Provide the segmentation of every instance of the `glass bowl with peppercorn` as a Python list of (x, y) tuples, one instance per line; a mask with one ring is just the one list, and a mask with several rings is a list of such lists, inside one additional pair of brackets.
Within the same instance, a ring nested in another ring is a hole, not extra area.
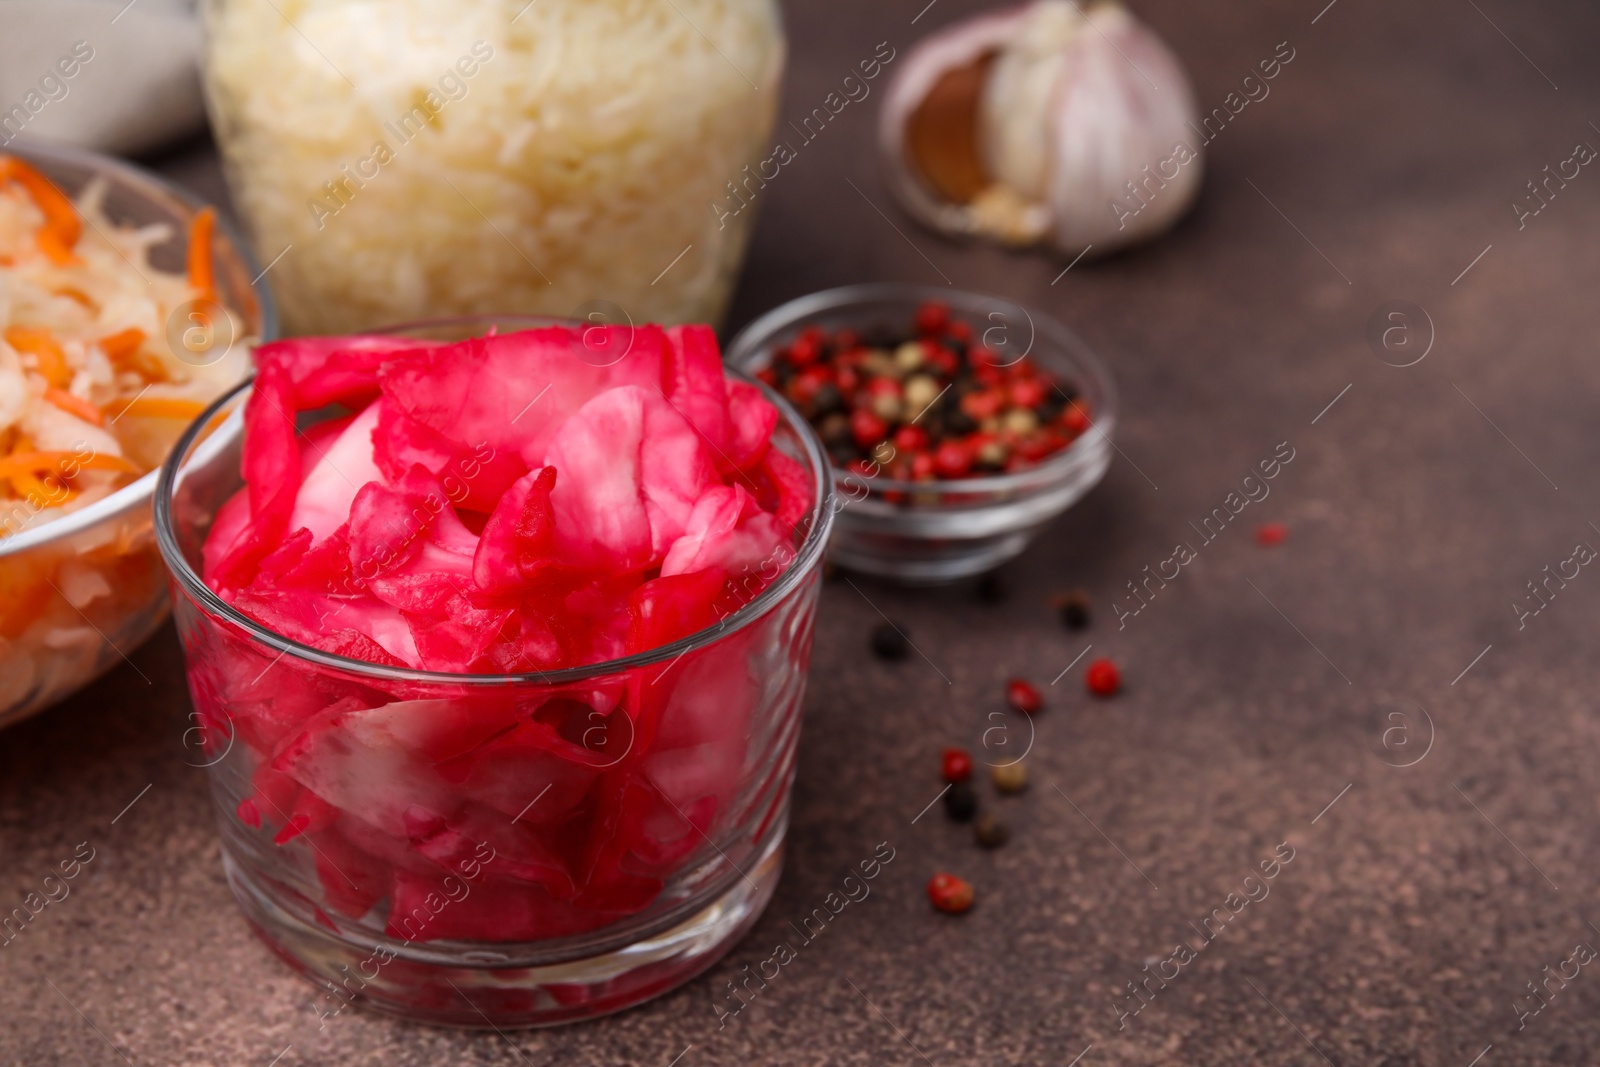
[(728, 361), (755, 374), (789, 399), (817, 431), (835, 467), (837, 512), (830, 556), (842, 567), (915, 583), (940, 583), (982, 573), (1019, 554), (1041, 528), (1095, 486), (1109, 465), (1117, 401), (1111, 376), (1084, 343), (1059, 322), (1000, 297), (911, 285), (875, 284), (826, 290), (785, 303), (748, 325), (729, 345)]

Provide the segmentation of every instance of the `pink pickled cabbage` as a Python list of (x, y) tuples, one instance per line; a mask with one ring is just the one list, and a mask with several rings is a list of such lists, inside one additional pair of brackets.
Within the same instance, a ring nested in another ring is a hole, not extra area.
[[(601, 662), (664, 646), (707, 627), (748, 601), (791, 562), (814, 489), (801, 465), (769, 446), (779, 415), (754, 387), (726, 378), (711, 330), (695, 326), (628, 330), (548, 328), (445, 345), (375, 337), (290, 339), (259, 347), (256, 387), (246, 411), (245, 488), (220, 510), (204, 550), (204, 580), (229, 603), (273, 630), (315, 648), (374, 663), (456, 673), (530, 673)], [(259, 654), (221, 632), (192, 636), (189, 682), (203, 721), (230, 725), (253, 758), (252, 790), (236, 816), (283, 846), (309, 841), (326, 913), (361, 919), (386, 903), (390, 936), (523, 941), (587, 931), (647, 907), (735, 801), (763, 687), (744, 631), (670, 664), (568, 688), (525, 686), (485, 690), (358, 683), (287, 662), (263, 678)], [(483, 871), (469, 900), (437, 914), (418, 906), (476, 861)], [(333, 405), (346, 410), (305, 428), (297, 417)]]
[[(752, 386), (726, 378), (709, 328), (647, 326), (631, 330), (546, 328), (443, 345), (376, 337), (290, 339), (258, 348), (259, 377), (246, 413), (245, 490), (223, 508), (205, 550), (207, 583), (248, 614), (300, 641), (365, 651), (376, 661), (442, 671), (488, 673), (540, 671), (601, 661), (623, 654), (630, 592), (657, 576), (716, 569), (749, 594), (751, 573), (774, 573), (810, 505), (811, 485), (797, 463), (768, 447), (778, 413)], [(354, 414), (297, 430), (297, 415), (336, 403)], [(687, 635), (661, 633), (659, 644)]]

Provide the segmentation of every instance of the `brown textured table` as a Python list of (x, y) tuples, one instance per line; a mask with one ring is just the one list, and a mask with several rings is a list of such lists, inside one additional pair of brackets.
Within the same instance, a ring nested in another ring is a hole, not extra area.
[[(991, 290), (1061, 315), (1106, 355), (1124, 391), (1120, 453), (1103, 485), (1006, 570), (1010, 600), (981, 604), (970, 587), (925, 592), (837, 580), (824, 592), (785, 878), (767, 915), (722, 965), (675, 994), (607, 1021), (546, 1032), (464, 1035), (348, 1012), (318, 1031), (314, 991), (251, 938), (223, 883), (203, 778), (181, 760), (187, 699), (170, 630), (77, 699), (0, 736), (0, 901), (17, 902), (83, 841), (95, 850), (70, 892), (0, 954), (0, 1061), (9, 1064), (448, 1064), (1020, 1063), (1145, 1064), (1574, 1064), (1600, 1061), (1600, 978), (1584, 968), (1535, 1015), (1527, 987), (1598, 934), (1594, 674), (1599, 578), (1583, 568), (1519, 629), (1514, 604), (1581, 541), (1600, 546), (1596, 424), (1600, 177), (1587, 168), (1519, 231), (1511, 199), (1582, 140), (1599, 146), (1595, 8), (1487, 0), (1289, 2), (1198, 5), (1149, 0), (1138, 7), (1187, 60), (1207, 110), (1285, 40), (1296, 57), (1213, 143), (1199, 210), (1162, 243), (1055, 279), (1066, 263), (957, 246), (920, 231), (892, 206), (871, 156), (873, 103), (849, 108), (771, 184), (732, 325), (804, 291), (861, 280), (898, 279)], [(1108, 703), (1084, 695), (1081, 662), (1051, 688), (1030, 758), (1034, 789), (1001, 805), (1016, 833), (1011, 846), (983, 854), (929, 803), (943, 744), (976, 744), (1010, 674), (1049, 683), (1090, 644), (1126, 666), (1127, 691)], [(880, 41), (906, 44), (978, 3), (918, 0), (791, 5), (786, 116), (805, 112)], [(721, 1030), (714, 1004), (881, 841), (897, 856), (882, 876)], [(1379, 362), (1364, 337), (1373, 310), (1394, 299), (1424, 307), (1437, 336), (1425, 360), (1404, 370)], [(1200, 546), (1192, 528), (1284, 441), (1295, 458), (1215, 541)], [(1199, 555), (1119, 631), (1109, 603), (1185, 540)], [(865, 651), (879, 609), (908, 622), (925, 657), (883, 665)], [(930, 911), (922, 884), (943, 867), (974, 881), (980, 902), (960, 921)], [(1206, 946), (1134, 1016), (1125, 983), (1162, 969), (1180, 941)], [(1045, 595), (1074, 585), (1090, 589), (1100, 610), (1086, 634), (1059, 627)], [(157, 163), (208, 194), (221, 192), (208, 147), (196, 144)], [(1294, 858), (1265, 883), (1244, 878), (1285, 841)], [(1207, 942), (1197, 927), (1232, 895), (1240, 913)], [(1288, 523), (1288, 543), (1265, 550), (1251, 533), (1264, 520)]]

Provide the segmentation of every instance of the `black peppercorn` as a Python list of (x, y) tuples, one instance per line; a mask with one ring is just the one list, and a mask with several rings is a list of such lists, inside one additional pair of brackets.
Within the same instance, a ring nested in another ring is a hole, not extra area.
[(874, 629), (871, 638), (871, 646), (873, 651), (879, 658), (894, 661), (906, 659), (910, 651), (910, 643), (903, 631), (890, 622), (885, 622)]
[(979, 801), (976, 794), (967, 782), (959, 782), (950, 786), (943, 799), (948, 817), (957, 822), (968, 822), (977, 813)]
[(1072, 630), (1086, 629), (1090, 622), (1090, 602), (1088, 596), (1080, 590), (1056, 598), (1056, 605), (1063, 625)]
[(1005, 825), (991, 815), (984, 814), (977, 819), (973, 827), (975, 840), (981, 846), (987, 849), (994, 849), (1003, 846), (1009, 839), (1009, 830)]
[(853, 449), (854, 443), (849, 417), (839, 413), (833, 413), (821, 422), (818, 428), (819, 435), (830, 450), (848, 446)]
[(838, 388), (831, 384), (825, 384), (818, 388), (811, 400), (809, 416), (814, 418), (829, 415), (840, 410), (843, 405), (843, 398)]

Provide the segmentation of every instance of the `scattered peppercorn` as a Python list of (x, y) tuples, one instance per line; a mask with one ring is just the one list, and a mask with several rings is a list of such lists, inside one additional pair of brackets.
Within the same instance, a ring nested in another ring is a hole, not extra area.
[(1021, 679), (1013, 679), (1007, 684), (1006, 698), (1009, 705), (1016, 710), (1025, 714), (1033, 715), (1043, 707), (1043, 699), (1036, 687)]
[(890, 479), (933, 481), (1015, 471), (1032, 466), (1067, 447), (1091, 426), (1089, 410), (1071, 383), (1057, 381), (1027, 357), (1009, 363), (983, 344), (972, 324), (953, 318), (947, 304), (931, 300), (917, 310), (910, 330), (828, 331), (813, 325), (773, 352), (771, 362), (758, 375), (796, 405), (821, 435), (836, 466), (844, 470), (871, 459)]
[(942, 775), (947, 782), (954, 783), (966, 782), (971, 777), (973, 770), (973, 762), (971, 756), (963, 749), (951, 747), (945, 749), (942, 755)]
[(982, 576), (977, 587), (977, 595), (982, 602), (994, 604), (1004, 602), (1008, 594), (1007, 584), (998, 571), (992, 571)]
[(971, 884), (957, 876), (940, 872), (931, 878), (927, 887), (928, 896), (934, 907), (941, 911), (952, 914), (959, 914), (969, 910), (973, 903), (974, 893)]
[(909, 655), (910, 643), (903, 631), (891, 622), (885, 622), (874, 629), (871, 639), (872, 650), (881, 659), (895, 661), (904, 659)]
[(1011, 763), (996, 765), (991, 768), (991, 778), (996, 788), (1003, 794), (1012, 795), (1025, 791), (1028, 783), (1025, 765), (1019, 760)]
[(1088, 596), (1083, 590), (1076, 590), (1053, 598), (1052, 603), (1057, 609), (1064, 626), (1074, 631), (1086, 629), (1090, 622), (1090, 601)]
[(1287, 539), (1288, 529), (1284, 523), (1278, 522), (1270, 522), (1260, 525), (1256, 532), (1256, 538), (1259, 544), (1266, 547), (1274, 547), (1280, 545)]
[(1086, 683), (1090, 692), (1099, 696), (1109, 696), (1115, 694), (1120, 688), (1121, 680), (1120, 671), (1110, 659), (1098, 658), (1090, 663), (1086, 671)]
[(948, 817), (957, 822), (966, 822), (972, 819), (978, 809), (978, 799), (976, 794), (967, 782), (958, 782), (951, 785), (943, 796)]
[(978, 844), (987, 849), (994, 849), (1003, 846), (1009, 839), (1009, 829), (993, 816), (986, 814), (977, 818), (973, 825), (974, 837)]

